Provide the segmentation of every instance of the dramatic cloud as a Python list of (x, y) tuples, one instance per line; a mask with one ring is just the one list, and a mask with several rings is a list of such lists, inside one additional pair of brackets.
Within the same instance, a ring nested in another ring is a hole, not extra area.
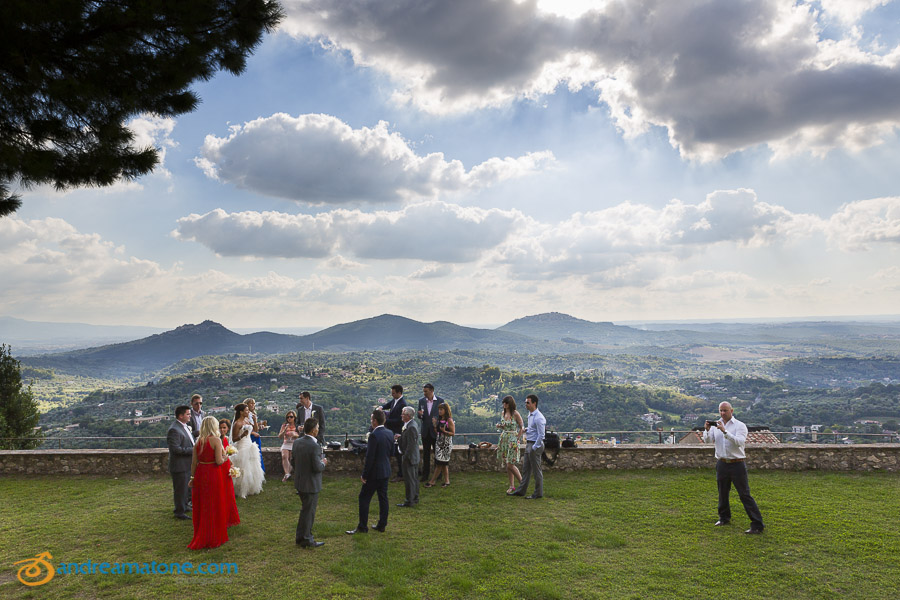
[(515, 158), (492, 158), (467, 170), (460, 161), (445, 159), (442, 152), (419, 156), (398, 133), (389, 131), (387, 122), (380, 122), (373, 128), (354, 129), (335, 117), (319, 114), (309, 114), (296, 117), (281, 113), (232, 127), (229, 137), (207, 136), (196, 163), (209, 176), (262, 194), (315, 204), (373, 203), (435, 198), (441, 193), (484, 188), (507, 179), (519, 177), (539, 170), (554, 160), (550, 152), (538, 152)]
[(337, 252), (365, 259), (414, 259), (453, 263), (474, 261), (485, 251), (502, 243), (525, 217), (519, 212), (494, 209), (469, 208), (433, 201), (408, 206), (401, 210), (366, 213), (356, 210), (340, 209), (312, 216), (267, 212), (251, 212), (231, 213), (218, 209), (202, 215), (193, 214), (178, 220), (178, 227), (172, 234), (179, 239), (199, 242), (222, 256), (282, 257), (289, 258), (323, 258)]
[(536, 2), (519, 0), (432, 2), (413, 0), (362, 3), (331, 0), (296, 0), (286, 3), (288, 15), (282, 30), (303, 39), (315, 39), (328, 48), (348, 51), (356, 63), (386, 72), (399, 84), (395, 99), (438, 114), (492, 107), (553, 93), (561, 84), (573, 89), (593, 87), (626, 137), (638, 135), (657, 125), (668, 129), (670, 141), (686, 158), (710, 160), (765, 142), (779, 154), (809, 151), (820, 154), (838, 146), (854, 150), (878, 143), (900, 125), (900, 48), (869, 47), (861, 41), (858, 19), (887, 0), (830, 0), (792, 3), (779, 0), (609, 0), (596, 3), (596, 8), (549, 12)]

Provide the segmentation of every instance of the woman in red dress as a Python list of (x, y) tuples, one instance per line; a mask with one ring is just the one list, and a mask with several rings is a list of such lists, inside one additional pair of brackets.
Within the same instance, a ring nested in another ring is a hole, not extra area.
[(225, 473), (221, 467), (225, 461), (224, 448), (218, 434), (218, 422), (215, 417), (208, 416), (201, 422), (200, 433), (193, 452), (190, 486), (192, 487), (192, 516), (194, 535), (188, 546), (189, 549), (214, 548), (228, 541), (227, 526), (227, 511)]
[(229, 445), (227, 435), (231, 427), (231, 423), (229, 419), (221, 419), (219, 422), (220, 439), (222, 440), (226, 458), (221, 467), (225, 474), (226, 488), (226, 502), (228, 506), (227, 528), (240, 523), (240, 519), (236, 505), (233, 480), (229, 474), (232, 464), (228, 456), (227, 450)]

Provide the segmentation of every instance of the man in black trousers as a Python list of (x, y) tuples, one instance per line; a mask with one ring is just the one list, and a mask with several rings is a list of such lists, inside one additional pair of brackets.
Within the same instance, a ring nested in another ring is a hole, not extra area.
[(744, 451), (748, 430), (745, 424), (733, 417), (733, 406), (728, 402), (721, 402), (719, 406), (720, 419), (714, 422), (706, 421), (703, 442), (713, 442), (715, 446), (717, 484), (718, 490), (718, 509), (719, 519), (714, 526), (725, 526), (729, 524), (732, 516), (729, 499), (730, 489), (733, 483), (751, 523), (745, 534), (761, 534), (764, 529), (761, 513), (756, 502), (750, 493)]
[[(391, 386), (391, 394), (392, 400), (384, 404), (381, 408), (385, 413), (386, 416), (385, 427), (392, 432), (395, 436), (401, 433), (404, 423), (402, 416), (402, 411), (407, 405), (403, 393), (403, 386), (396, 384)], [(391, 479), (392, 483), (403, 481), (403, 470), (401, 457), (398, 446), (395, 444), (392, 454), (396, 457), (397, 469), (397, 475)]]
[(361, 476), (362, 486), (359, 496), (359, 517), (356, 529), (346, 531), (347, 534), (367, 533), (369, 528), (368, 521), (369, 506), (372, 497), (377, 491), (379, 504), (379, 521), (371, 528), (384, 533), (387, 524), (389, 508), (388, 499), (388, 486), (391, 473), (390, 457), (394, 442), (392, 433), (384, 427), (385, 419), (385, 413), (379, 408), (374, 411), (371, 418), (371, 424), (374, 430), (369, 434), (364, 468)]
[(304, 435), (295, 440), (292, 447), (292, 453), (295, 488), (301, 499), (301, 510), (296, 531), (295, 541), (298, 546), (309, 548), (316, 548), (322, 546), (324, 542), (314, 540), (312, 532), (319, 495), (322, 485), (322, 472), (327, 464), (327, 459), (322, 456), (322, 450), (317, 441), (318, 421), (312, 416), (306, 420), (303, 426)]

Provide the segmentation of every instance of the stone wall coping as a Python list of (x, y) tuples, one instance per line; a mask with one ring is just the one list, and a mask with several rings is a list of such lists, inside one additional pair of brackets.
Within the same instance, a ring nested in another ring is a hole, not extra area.
[[(0, 475), (88, 475), (117, 476), (123, 474), (168, 474), (168, 450), (164, 448), (141, 449), (74, 449), (0, 450)], [(760, 470), (879, 471), (900, 473), (900, 444), (771, 444), (747, 446), (746, 451), (748, 469)], [(553, 465), (545, 465), (545, 471), (639, 470), (663, 468), (714, 468), (714, 445), (623, 444), (619, 445), (585, 445), (573, 449), (565, 448), (560, 450)], [(454, 446), (449, 467), (455, 472), (505, 472), (505, 466), (499, 463), (495, 449), (469, 448), (465, 446)], [(359, 475), (365, 458), (346, 450), (327, 450), (328, 473)], [(280, 448), (265, 448), (262, 455), (268, 475), (280, 478), (283, 473)]]

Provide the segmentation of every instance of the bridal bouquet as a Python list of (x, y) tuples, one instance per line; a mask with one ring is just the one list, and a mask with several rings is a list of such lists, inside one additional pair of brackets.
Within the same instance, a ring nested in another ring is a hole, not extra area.
[(233, 446), (229, 445), (225, 450), (227, 456), (232, 456), (238, 453), (237, 449)]
[(239, 468), (237, 467), (232, 466), (229, 471), (229, 476), (235, 479), (240, 477), (241, 476), (241, 472)]

